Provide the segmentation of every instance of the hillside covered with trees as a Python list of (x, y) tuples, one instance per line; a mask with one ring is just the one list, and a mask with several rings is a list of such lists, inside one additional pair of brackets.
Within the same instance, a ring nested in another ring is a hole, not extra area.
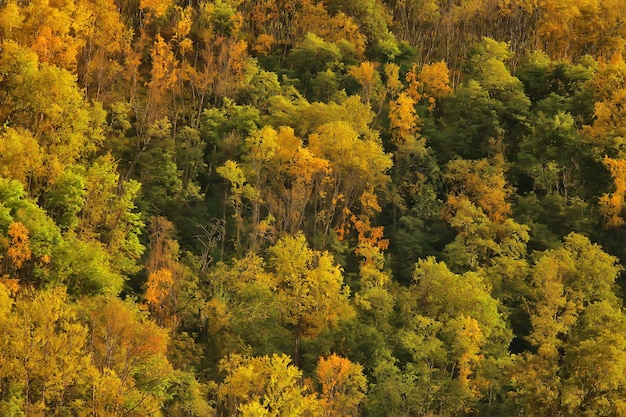
[(626, 312), (623, 304), (626, 257), (626, 66), (626, 1), (620, 0), (8, 0), (0, 0), (0, 416), (365, 416), (503, 416), (572, 417), (626, 416)]

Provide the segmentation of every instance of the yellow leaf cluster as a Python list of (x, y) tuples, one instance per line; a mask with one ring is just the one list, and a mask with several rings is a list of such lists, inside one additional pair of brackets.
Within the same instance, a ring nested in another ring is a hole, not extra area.
[(624, 222), (622, 212), (624, 207), (626, 191), (626, 160), (620, 159), (614, 159), (605, 157), (603, 163), (608, 169), (614, 182), (615, 190), (612, 194), (605, 194), (600, 198), (599, 203), (602, 214), (605, 215), (606, 225), (610, 227), (620, 227)]
[(7, 253), (13, 265), (17, 268), (21, 268), (25, 261), (31, 260), (32, 253), (29, 244), (29, 231), (21, 222), (14, 222), (10, 224), (8, 233), (11, 238), (11, 242), (9, 247)]

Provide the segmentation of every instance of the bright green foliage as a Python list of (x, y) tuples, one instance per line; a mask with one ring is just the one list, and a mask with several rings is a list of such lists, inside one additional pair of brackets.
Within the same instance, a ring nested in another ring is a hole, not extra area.
[(2, 242), (2, 250), (8, 253), (11, 248), (9, 244), (11, 225), (16, 222), (22, 224), (28, 232), (28, 247), (31, 252), (28, 262), (22, 263), (18, 269), (7, 264), (7, 257), (3, 252), (2, 274), (9, 274), (10, 278), (19, 279), (25, 282), (41, 284), (56, 281), (56, 277), (51, 274), (51, 270), (54, 266), (61, 241), (61, 234), (58, 227), (34, 201), (26, 197), (22, 184), (14, 180), (7, 180), (0, 178), (0, 230)]
[(315, 339), (323, 330), (337, 326), (338, 322), (348, 320), (354, 313), (348, 302), (349, 289), (344, 285), (341, 271), (329, 253), (310, 250), (303, 234), (286, 236), (269, 249), (270, 258), (267, 264), (258, 256), (249, 254), (241, 260), (235, 261), (231, 268), (221, 264), (210, 274), (212, 299), (204, 306), (210, 316), (216, 337), (214, 341), (214, 349), (239, 351), (251, 349), (256, 355), (278, 350), (294, 353), (294, 361), (300, 361), (302, 339)]
[(96, 241), (86, 241), (79, 239), (73, 234), (68, 234), (59, 246), (58, 251), (53, 258), (51, 277), (67, 285), (69, 292), (74, 295), (88, 295), (105, 294), (116, 295), (121, 292), (125, 279), (114, 264), (109, 253), (103, 245)]
[(236, 233), (234, 245), (237, 250), (240, 250), (242, 242), (241, 243), (244, 221), (243, 215), (244, 201), (244, 197), (250, 200), (258, 200), (258, 193), (250, 184), (246, 183), (245, 175), (242, 169), (238, 167), (236, 162), (229, 160), (223, 165), (215, 170), (218, 174), (230, 182), (231, 186), (229, 201), (234, 211), (232, 216), (236, 225)]
[(489, 38), (485, 38), (475, 49), (474, 54), (470, 60), (470, 75), (476, 80), (490, 93), (491, 97), (496, 99), (503, 103), (508, 114), (507, 118), (516, 117), (521, 117), (530, 104), (530, 100), (526, 96), (523, 91), (523, 86), (520, 80), (511, 75), (504, 62), (513, 57), (506, 44), (497, 42)]
[(94, 163), (85, 173), (86, 202), (80, 215), (77, 231), (78, 236), (83, 240), (98, 242), (111, 255), (114, 267), (121, 272), (135, 272), (137, 267), (135, 262), (141, 255), (144, 249), (139, 240), (140, 231), (144, 224), (139, 213), (135, 211), (135, 199), (139, 191), (140, 184), (134, 180), (128, 181), (121, 180), (119, 175), (116, 171), (116, 165), (109, 154)]
[(493, 265), (502, 257), (510, 257), (514, 259), (523, 259), (526, 253), (526, 243), (528, 239), (528, 231), (526, 226), (518, 224), (509, 218), (501, 223), (495, 223), (486, 216), (483, 211), (465, 198), (457, 200), (452, 200), (455, 208), (453, 215), (448, 221), (453, 228), (458, 232), (453, 242), (446, 246), (445, 252), (451, 266), (461, 269), (466, 268), (477, 268), (483, 266)]
[(414, 275), (415, 286), (413, 290), (418, 297), (420, 306), (428, 315), (436, 317), (451, 317), (466, 315), (476, 320), (487, 338), (491, 338), (491, 343), (500, 343), (505, 342), (508, 335), (501, 316), (498, 310), (498, 302), (489, 295), (489, 288), (478, 274), (471, 272), (461, 275), (455, 274), (448, 270), (444, 263), (437, 263), (432, 257), (417, 263)]
[(47, 212), (63, 230), (73, 231), (78, 226), (79, 220), (79, 213), (83, 210), (87, 193), (84, 176), (80, 172), (79, 168), (70, 166), (65, 170), (61, 176), (50, 188), (45, 195)]
[[(21, 222), (28, 231), (28, 245), (32, 253), (28, 262), (22, 264), (19, 270), (14, 268), (1, 271), (5, 273), (10, 272), (11, 277), (19, 279), (26, 283), (35, 284), (52, 283), (64, 283), (72, 295), (105, 293), (118, 294), (121, 290), (124, 277), (120, 275), (120, 266), (112, 255), (119, 253), (107, 248), (105, 243), (92, 237), (81, 240), (74, 231), (68, 230), (62, 234), (70, 225), (76, 226), (78, 220), (75, 216), (83, 212), (81, 207), (72, 206), (71, 198), (76, 198), (76, 204), (83, 204), (85, 190), (79, 188), (73, 196), (70, 192), (58, 195), (60, 200), (54, 200), (56, 189), (49, 194), (53, 215), (65, 216), (71, 214), (69, 226), (62, 222), (64, 217), (60, 217), (60, 227), (40, 208), (31, 200), (25, 197), (21, 184), (15, 181), (0, 180), (0, 207), (3, 214), (0, 223), (0, 229), (7, 233), (12, 222)], [(76, 180), (81, 185), (83, 178), (77, 175), (73, 177), (68, 175), (68, 180)], [(122, 219), (113, 218), (117, 222), (127, 228)], [(68, 211), (61, 211), (66, 209), (60, 205), (65, 204)], [(125, 236), (124, 242), (130, 243)], [(118, 246), (115, 250), (122, 251)], [(58, 182), (60, 187), (64, 182)]]
[(211, 299), (207, 301), (203, 308), (209, 321), (210, 336), (210, 345), (217, 358), (222, 357), (229, 352), (242, 352), (250, 351), (256, 355), (264, 355), (272, 352), (283, 351), (291, 353), (292, 345), (290, 332), (282, 327), (281, 315), (275, 290), (276, 281), (274, 276), (266, 272), (264, 260), (255, 255), (249, 254), (240, 260), (234, 261), (232, 267), (219, 263), (209, 274)]
[(174, 416), (181, 416), (206, 417), (215, 415), (215, 410), (207, 403), (208, 390), (207, 386), (197, 381), (195, 377), (192, 373), (183, 373), (181, 372), (176, 375), (176, 379), (169, 388), (169, 398), (164, 407), (167, 415)]

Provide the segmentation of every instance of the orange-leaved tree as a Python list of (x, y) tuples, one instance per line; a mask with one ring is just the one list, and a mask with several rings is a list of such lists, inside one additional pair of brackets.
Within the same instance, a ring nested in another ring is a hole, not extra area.
[(331, 417), (351, 416), (358, 415), (359, 405), (365, 397), (365, 393), (367, 388), (367, 381), (363, 373), (363, 367), (359, 364), (351, 362), (349, 359), (333, 354), (326, 358), (320, 357), (316, 371), (317, 380), (321, 383), (321, 396), (320, 400), (324, 409), (324, 417)]

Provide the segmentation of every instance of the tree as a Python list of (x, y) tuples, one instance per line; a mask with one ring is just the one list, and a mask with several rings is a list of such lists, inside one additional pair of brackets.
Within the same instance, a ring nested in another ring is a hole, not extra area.
[(222, 415), (238, 415), (246, 417), (267, 416), (285, 417), (290, 416), (323, 416), (322, 407), (315, 395), (310, 393), (299, 383), (302, 373), (298, 368), (290, 364), (289, 356), (275, 354), (271, 356), (255, 357), (250, 358), (237, 355), (232, 355), (220, 362), (220, 369), (227, 374), (223, 383), (218, 386), (219, 402), (221, 406)]
[(2, 308), (0, 315), (0, 328), (4, 329), (0, 338), (0, 410), (6, 414), (17, 415), (78, 413), (82, 411), (82, 405), (88, 401), (91, 379), (94, 375), (90, 355), (86, 353), (87, 329), (78, 319), (74, 307), (68, 303), (66, 291), (61, 287), (38, 292), (32, 291), (23, 292), (15, 299), (8, 296), (8, 289), (0, 283), (0, 293)]
[(169, 337), (167, 330), (161, 328), (147, 318), (145, 313), (141, 312), (134, 303), (114, 298), (99, 297), (87, 301), (82, 308), (84, 318), (88, 324), (90, 331), (88, 345), (93, 365), (105, 379), (94, 385), (91, 406), (95, 412), (117, 414), (140, 415), (160, 409), (162, 403), (168, 396), (167, 391), (174, 379), (171, 365), (167, 359), (166, 354)]
[[(66, 164), (71, 164), (93, 153), (104, 140), (102, 126), (105, 115), (100, 106), (86, 103), (73, 75), (67, 71), (45, 63), (39, 63), (36, 54), (12, 41), (4, 40), (2, 44), (3, 55), (0, 59), (0, 83), (2, 87), (0, 111), (0, 122), (12, 128), (5, 132), (6, 127), (2, 129), (1, 135), (9, 134), (19, 140), (2, 159), (22, 158), (25, 150), (34, 152), (32, 161), (22, 160), (29, 174), (24, 185), (31, 194), (39, 195), (45, 186), (56, 181)], [(39, 95), (32, 95), (33, 90), (42, 91)]]
[(217, 361), (230, 353), (248, 353), (258, 356), (270, 354), (274, 352), (293, 352), (293, 341), (291, 331), (284, 327), (276, 287), (276, 277), (268, 271), (265, 261), (258, 255), (248, 252), (242, 259), (233, 259), (232, 266), (220, 262), (208, 272), (208, 301), (203, 304), (202, 310), (209, 322), (207, 350), (210, 357)]
[(292, 49), (287, 57), (287, 63), (291, 69), (291, 76), (299, 80), (298, 85), (300, 91), (309, 99), (315, 99), (317, 91), (314, 87), (316, 81), (328, 71), (334, 73), (340, 67), (341, 51), (337, 45), (328, 42), (313, 33), (308, 33), (305, 38)]
[(501, 312), (501, 304), (489, 294), (490, 287), (479, 273), (469, 272), (462, 275), (452, 273), (443, 262), (436, 262), (433, 257), (420, 260), (416, 264), (411, 287), (405, 292), (398, 292), (397, 313), (401, 323), (396, 333), (390, 336), (397, 341), (397, 365), (393, 359), (379, 362), (374, 373), (377, 382), (373, 384), (370, 394), (373, 400), (367, 405), (380, 412), (385, 403), (380, 396), (397, 389), (401, 398), (394, 398), (390, 403), (391, 415), (422, 414), (452, 415), (490, 407), (492, 398), (502, 394), (501, 387), (505, 382), (503, 375), (508, 359), (507, 348), (511, 338), (511, 333)]
[(85, 205), (85, 200), (87, 193), (84, 173), (81, 166), (68, 166), (55, 183), (48, 188), (45, 194), (45, 207), (50, 215), (60, 227), (63, 231), (75, 231), (79, 223), (79, 216)]
[(602, 156), (617, 157), (622, 157), (623, 151), (622, 139), (626, 133), (625, 127), (622, 120), (624, 112), (623, 104), (626, 99), (626, 85), (623, 79), (623, 75), (626, 71), (626, 64), (620, 55), (616, 55), (613, 59), (606, 63), (599, 65), (594, 75), (592, 85), (594, 93), (593, 121), (583, 127), (583, 131), (588, 138), (591, 146), (598, 158)]
[(362, 88), (362, 99), (364, 103), (369, 105), (373, 94), (382, 86), (379, 73), (377, 71), (375, 63), (368, 61), (364, 61), (360, 65), (349, 67), (348, 74), (355, 78)]
[[(376, 190), (385, 185), (389, 179), (387, 172), (392, 166), (391, 157), (385, 153), (378, 139), (375, 135), (360, 137), (357, 131), (346, 122), (331, 122), (320, 127), (317, 132), (309, 137), (309, 150), (314, 154), (328, 160), (331, 171), (329, 178), (322, 182), (316, 192), (319, 197), (315, 203), (316, 232), (326, 237), (333, 228), (339, 229), (345, 227), (351, 207), (353, 208), (367, 190)], [(370, 192), (375, 201), (377, 196)]]
[(16, 129), (8, 127), (2, 129), (0, 134), (2, 138), (0, 145), (0, 173), (3, 177), (18, 180), (27, 188), (32, 179), (41, 178), (44, 174), (44, 169), (43, 162), (44, 156), (38, 142), (33, 136), (31, 132), (25, 129)]
[(16, 269), (20, 269), (24, 262), (31, 259), (32, 252), (29, 246), (29, 231), (21, 222), (14, 222), (9, 225), (8, 235), (11, 237), (11, 242), (7, 250), (7, 254), (11, 262)]
[[(575, 415), (586, 412), (596, 415), (608, 415), (613, 413), (605, 407), (608, 402), (610, 410), (622, 409), (621, 401), (613, 399), (621, 390), (621, 386), (608, 383), (605, 374), (600, 373), (592, 380), (587, 378), (590, 366), (598, 366), (608, 372), (617, 372), (623, 361), (621, 348), (605, 350), (602, 343), (610, 337), (611, 332), (590, 330), (597, 325), (595, 320), (605, 320), (604, 329), (622, 326), (623, 318), (619, 301), (614, 291), (615, 280), (622, 268), (614, 257), (606, 253), (597, 245), (590, 242), (586, 237), (573, 233), (566, 237), (561, 248), (544, 252), (533, 267), (532, 276), (533, 289), (529, 306), (530, 321), (532, 329), (528, 338), (537, 353), (526, 353), (518, 357), (517, 365), (512, 375), (515, 381), (515, 394), (519, 403), (532, 415), (562, 415)], [(596, 388), (600, 385), (605, 386), (601, 392)]]
[(498, 115), (502, 108), (502, 104), (490, 95), (488, 91), (476, 80), (470, 80), (456, 87), (453, 93), (440, 99), (437, 109), (437, 113), (446, 123), (442, 127), (442, 132), (432, 132), (425, 126), (422, 130), (422, 134), (427, 137), (432, 136), (431, 144), (439, 160), (447, 161), (457, 156), (469, 159), (478, 159), (487, 156), (489, 152), (489, 139), (498, 139), (502, 132), (502, 125)]
[(622, 225), (624, 221), (621, 215), (624, 205), (624, 201), (626, 190), (626, 181), (624, 177), (626, 174), (626, 161), (613, 159), (606, 156), (603, 161), (604, 165), (608, 168), (614, 181), (615, 187), (615, 191), (611, 194), (604, 194), (599, 201), (600, 208), (605, 218), (606, 225), (609, 227), (617, 227)]
[(358, 412), (359, 405), (364, 398), (367, 385), (366, 378), (362, 375), (363, 366), (351, 362), (347, 359), (333, 354), (326, 358), (321, 357), (316, 370), (317, 377), (322, 386), (320, 402), (324, 408), (324, 417), (328, 417), (352, 415), (356, 415)]
[(393, 141), (397, 148), (396, 155), (396, 159), (400, 159), (399, 156), (406, 153), (413, 154), (418, 154), (422, 153), (425, 146), (425, 139), (419, 139), (420, 121), (415, 108), (416, 101), (404, 92), (399, 94), (398, 98), (390, 103), (389, 116)]
[(505, 162), (502, 155), (496, 155), (493, 159), (469, 160), (458, 159), (448, 162), (444, 178), (448, 183), (451, 190), (449, 201), (452, 206), (458, 197), (466, 198), (481, 208), (494, 223), (503, 223), (511, 213), (511, 206), (508, 200), (513, 191), (506, 181), (505, 176)]
[(23, 284), (40, 285), (60, 282), (64, 279), (53, 272), (63, 258), (60, 256), (62, 239), (60, 230), (51, 218), (31, 199), (27, 198), (22, 184), (17, 181), (0, 178), (0, 274), (6, 274), (12, 279), (18, 279)]
[(350, 317), (354, 313), (348, 301), (349, 289), (343, 283), (343, 278), (339, 266), (335, 265), (332, 256), (327, 252), (314, 251), (310, 249), (303, 234), (300, 233), (294, 236), (286, 236), (269, 249), (271, 256), (269, 265), (276, 278), (276, 290), (282, 322), (292, 331), (295, 345), (294, 358), (296, 365), (300, 363), (301, 345), (301, 339), (315, 337), (324, 329)]
[(198, 276), (189, 263), (189, 259), (182, 257), (178, 241), (174, 239), (174, 224), (164, 217), (154, 215), (150, 220), (149, 230), (150, 234), (149, 254), (146, 263), (146, 269), (148, 276), (145, 286), (144, 297), (148, 304), (151, 315), (160, 326), (166, 327), (172, 331), (173, 338), (182, 331), (181, 326), (189, 323), (184, 323), (193, 313), (187, 310), (191, 303), (198, 304), (200, 300), (194, 302), (189, 299), (198, 297)]
[(244, 172), (234, 161), (229, 160), (223, 165), (215, 170), (218, 174), (229, 181), (231, 185), (231, 189), (229, 201), (234, 210), (232, 216), (235, 221), (236, 227), (236, 235), (234, 245), (236, 250), (241, 250), (242, 244), (241, 236), (243, 231), (244, 221), (243, 214), (244, 202), (243, 198), (245, 197), (251, 200), (258, 199), (258, 192), (251, 185), (247, 183)]
[(85, 44), (78, 56), (78, 63), (77, 70), (79, 83), (85, 88), (86, 96), (106, 105), (124, 96), (126, 76), (125, 71), (125, 60), (131, 58), (131, 49), (130, 28), (123, 23), (124, 16), (120, 12), (122, 8), (118, 9), (114, 1), (108, 0), (99, 0), (84, 3), (85, 12), (89, 20), (88, 26), (81, 35), (84, 39)]
[(361, 56), (365, 52), (367, 39), (353, 18), (341, 12), (331, 15), (324, 3), (315, 3), (309, 0), (302, 0), (302, 9), (298, 11), (296, 19), (299, 35), (302, 37), (309, 33), (315, 34), (321, 38), (339, 45), (340, 42), (345, 41), (349, 42), (354, 49), (357, 56)]
[(138, 268), (136, 262), (145, 249), (139, 240), (140, 230), (144, 225), (140, 214), (136, 211), (135, 200), (139, 192), (140, 184), (135, 180), (126, 181), (121, 179), (112, 156), (109, 154), (100, 158), (89, 167), (85, 174), (85, 203), (80, 214), (76, 233), (82, 240), (97, 242), (111, 255), (113, 266), (120, 272), (135, 272)]

